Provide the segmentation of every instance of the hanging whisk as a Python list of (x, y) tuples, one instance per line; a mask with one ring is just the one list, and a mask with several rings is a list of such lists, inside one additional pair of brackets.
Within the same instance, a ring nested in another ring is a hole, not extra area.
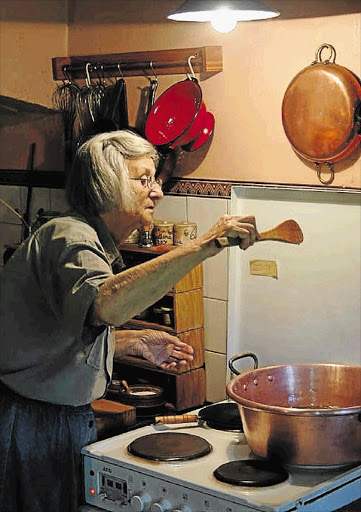
[(65, 141), (72, 141), (73, 135), (74, 122), (76, 117), (76, 99), (79, 91), (79, 87), (71, 81), (67, 72), (66, 66), (63, 67), (63, 72), (66, 78), (60, 85), (58, 84), (52, 96), (52, 101), (54, 108), (62, 114), (65, 132)]

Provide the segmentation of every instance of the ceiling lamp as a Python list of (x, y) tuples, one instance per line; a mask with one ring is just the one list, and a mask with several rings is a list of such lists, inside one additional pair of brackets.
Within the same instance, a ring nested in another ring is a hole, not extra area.
[(238, 21), (247, 21), (262, 20), (279, 16), (279, 12), (267, 7), (257, 0), (186, 0), (177, 11), (168, 16), (169, 19), (177, 21), (210, 22), (213, 28), (219, 32), (225, 33), (229, 32), (235, 28)]

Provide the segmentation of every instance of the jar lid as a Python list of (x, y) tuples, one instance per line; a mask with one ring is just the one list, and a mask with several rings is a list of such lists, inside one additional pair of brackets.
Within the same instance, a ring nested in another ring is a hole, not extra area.
[(154, 227), (161, 226), (159, 227), (164, 227), (173, 226), (174, 224), (173, 222), (162, 220), (155, 220), (154, 223)]
[(189, 227), (187, 226), (191, 227), (196, 226), (196, 223), (192, 222), (185, 221), (177, 223), (174, 225), (177, 227)]

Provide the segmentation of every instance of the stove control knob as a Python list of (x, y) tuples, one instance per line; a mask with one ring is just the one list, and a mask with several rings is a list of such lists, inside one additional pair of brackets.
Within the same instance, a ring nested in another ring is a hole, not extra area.
[(132, 512), (141, 512), (148, 511), (150, 506), (151, 500), (151, 498), (149, 494), (144, 492), (139, 495), (135, 495), (132, 497), (130, 501), (131, 507)]
[(166, 512), (171, 511), (171, 505), (169, 501), (165, 499), (164, 499), (157, 503), (154, 503), (151, 508), (151, 512)]
[(192, 510), (187, 506), (184, 505), (179, 508), (173, 510), (172, 512), (192, 512)]

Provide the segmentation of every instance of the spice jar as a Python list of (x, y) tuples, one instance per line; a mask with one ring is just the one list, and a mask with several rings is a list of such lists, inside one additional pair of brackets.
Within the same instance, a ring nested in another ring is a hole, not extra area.
[(166, 326), (172, 326), (174, 322), (174, 311), (172, 308), (166, 307), (162, 307), (159, 309), (161, 309), (163, 316), (163, 324)]
[(155, 220), (154, 223), (153, 235), (155, 246), (165, 245), (173, 245), (173, 229), (174, 223), (161, 220)]
[(173, 234), (173, 245), (182, 245), (190, 241), (195, 239), (197, 236), (197, 224), (189, 222), (183, 221), (185, 222), (178, 223), (174, 225)]
[(144, 226), (140, 228), (139, 229), (139, 241), (138, 246), (148, 248), (153, 246), (152, 235), (152, 231), (153, 227), (154, 226), (150, 225), (148, 226)]

